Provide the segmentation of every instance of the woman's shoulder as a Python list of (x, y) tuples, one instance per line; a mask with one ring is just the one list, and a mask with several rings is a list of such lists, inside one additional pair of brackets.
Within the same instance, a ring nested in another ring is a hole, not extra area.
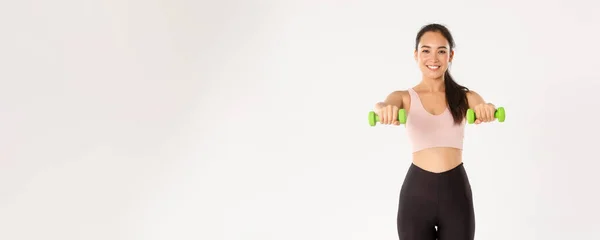
[(409, 90), (407, 89), (397, 89), (399, 90), (395, 90), (391, 92), (391, 94), (399, 96), (406, 95), (410, 94), (409, 93)]
[(409, 88), (405, 88), (394, 90), (391, 94), (402, 96), (409, 96), (411, 91), (415, 92), (415, 87), (407, 87)]
[(388, 96), (388, 98), (398, 99), (401, 100), (406, 101), (407, 97), (408, 99), (410, 98), (410, 94), (408, 89), (399, 89), (391, 92)]
[(467, 96), (468, 100), (472, 100), (473, 101), (478, 100), (482, 98), (480, 94), (477, 92), (471, 89), (467, 90), (465, 90), (466, 98)]
[(387, 96), (386, 101), (386, 102), (391, 103), (395, 105), (400, 106), (405, 108), (410, 105), (410, 94), (408, 89), (399, 89), (393, 91)]

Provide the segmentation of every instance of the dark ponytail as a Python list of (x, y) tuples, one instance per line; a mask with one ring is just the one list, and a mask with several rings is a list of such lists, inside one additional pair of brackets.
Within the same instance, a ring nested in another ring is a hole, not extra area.
[[(455, 124), (459, 124), (463, 121), (467, 111), (468, 107), (468, 101), (466, 95), (469, 89), (457, 83), (452, 77), (448, 69), (444, 75), (445, 89), (445, 93), (447, 102), (451, 113), (454, 119)], [(418, 45), (422, 36), (427, 32), (439, 32), (446, 38), (449, 43), (450, 47), (450, 51), (454, 48), (455, 44), (452, 36), (448, 29), (444, 26), (439, 24), (430, 24), (421, 28), (417, 35), (416, 40), (416, 44), (415, 49), (418, 49)]]
[(444, 77), (445, 75), (445, 89), (446, 97), (448, 105), (453, 117), (456, 124), (460, 124), (466, 115), (468, 107), (468, 103), (467, 99), (466, 94), (469, 90), (469, 89), (456, 83), (449, 72), (450, 71), (446, 71)]

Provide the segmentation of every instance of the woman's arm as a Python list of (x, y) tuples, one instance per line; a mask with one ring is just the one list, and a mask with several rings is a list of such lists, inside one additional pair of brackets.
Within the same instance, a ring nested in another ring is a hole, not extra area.
[(478, 124), (485, 122), (490, 122), (495, 120), (495, 114), (496, 108), (494, 104), (485, 102), (485, 101), (481, 95), (474, 91), (470, 90), (467, 94), (467, 99), (469, 104), (469, 108), (473, 109), (475, 113), (476, 119), (475, 123)]
[(394, 91), (387, 96), (383, 102), (377, 102), (374, 107), (374, 110), (379, 117), (382, 124), (390, 124), (399, 125), (398, 116), (398, 111), (403, 108), (403, 96), (405, 93), (405, 91)]
[(382, 108), (387, 106), (390, 105), (396, 106), (397, 108), (402, 109), (403, 107), (403, 96), (405, 91), (394, 91), (387, 96), (383, 102), (378, 102), (375, 104), (374, 111), (378, 111)]

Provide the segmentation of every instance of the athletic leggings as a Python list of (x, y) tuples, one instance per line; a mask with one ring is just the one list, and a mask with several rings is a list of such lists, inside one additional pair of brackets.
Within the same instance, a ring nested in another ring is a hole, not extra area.
[(399, 199), (397, 222), (399, 240), (473, 240), (475, 231), (475, 219), (471, 188), (466, 172), (462, 163), (453, 169), (440, 173), (430, 172), (411, 164), (401, 188)]

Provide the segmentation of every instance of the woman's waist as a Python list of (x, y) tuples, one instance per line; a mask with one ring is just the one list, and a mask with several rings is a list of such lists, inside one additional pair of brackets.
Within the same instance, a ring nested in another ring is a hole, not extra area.
[(434, 172), (443, 172), (454, 168), (462, 163), (462, 149), (443, 147), (437, 147), (435, 148), (430, 148), (414, 152), (412, 157), (412, 162), (419, 167), (427, 171)]

